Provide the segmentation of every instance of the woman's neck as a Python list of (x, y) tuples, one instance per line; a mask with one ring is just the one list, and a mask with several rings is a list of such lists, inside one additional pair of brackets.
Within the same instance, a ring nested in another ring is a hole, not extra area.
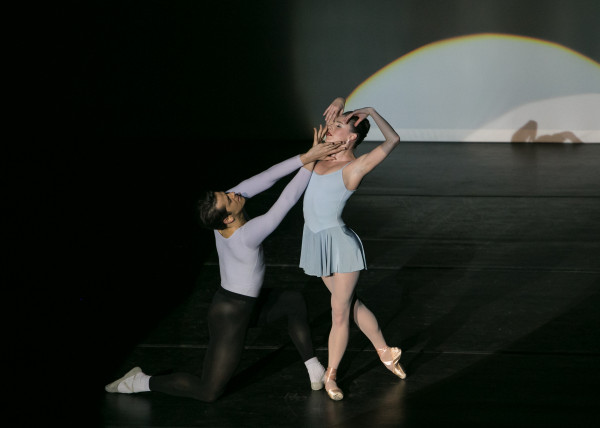
[(347, 162), (355, 160), (356, 158), (354, 154), (353, 150), (347, 150), (340, 152), (335, 155), (335, 159), (332, 159), (332, 161), (337, 162), (342, 162), (346, 161)]

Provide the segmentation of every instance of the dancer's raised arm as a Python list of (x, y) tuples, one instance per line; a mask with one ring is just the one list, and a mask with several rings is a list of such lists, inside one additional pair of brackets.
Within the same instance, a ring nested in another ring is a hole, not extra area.
[(344, 112), (345, 104), (345, 99), (342, 97), (336, 97), (332, 102), (327, 108), (323, 114), (326, 123), (330, 123), (334, 120)]
[(369, 116), (372, 117), (384, 136), (385, 141), (371, 151), (359, 157), (349, 165), (348, 170), (344, 178), (349, 189), (355, 189), (360, 183), (363, 178), (387, 157), (392, 150), (399, 144), (400, 138), (391, 125), (372, 107), (367, 107), (345, 113), (341, 120), (348, 124), (354, 116), (358, 118), (353, 125), (355, 127)]

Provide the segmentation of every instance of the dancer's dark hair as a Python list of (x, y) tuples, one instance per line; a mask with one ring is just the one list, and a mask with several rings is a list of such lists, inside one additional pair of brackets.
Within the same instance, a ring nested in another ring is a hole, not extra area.
[(202, 226), (214, 230), (222, 230), (227, 227), (223, 221), (230, 213), (227, 212), (225, 208), (219, 209), (216, 208), (216, 199), (214, 191), (206, 191), (202, 198), (199, 199), (197, 205), (199, 220)]
[[(370, 122), (366, 119), (362, 120), (356, 127), (355, 124), (358, 119), (358, 116), (352, 116), (347, 123), (350, 125), (350, 131), (357, 134), (357, 138), (354, 144), (355, 148), (362, 142), (368, 133), (370, 129)], [(352, 115), (353, 111), (343, 113), (343, 116)]]

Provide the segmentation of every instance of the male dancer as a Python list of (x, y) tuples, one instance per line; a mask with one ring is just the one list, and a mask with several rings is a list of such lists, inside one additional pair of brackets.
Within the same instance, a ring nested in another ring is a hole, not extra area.
[[(295, 291), (273, 292), (265, 302), (260, 302), (258, 298), (263, 282), (265, 268), (262, 243), (267, 236), (271, 234), (299, 199), (308, 184), (316, 160), (324, 160), (341, 150), (341, 144), (334, 142), (321, 144), (327, 129), (320, 126), (318, 131), (314, 129), (313, 147), (305, 154), (292, 157), (241, 183), (226, 192), (208, 192), (199, 203), (200, 221), (207, 227), (213, 229), (219, 258), (221, 286), (215, 294), (208, 312), (208, 323), (210, 339), (201, 375), (180, 372), (166, 375), (148, 376), (138, 366), (104, 388), (107, 392), (130, 393), (157, 391), (177, 396), (188, 397), (207, 402), (215, 401), (223, 392), (239, 363), (244, 345), (245, 336), (253, 313), (259, 310), (259, 317), (269, 322), (288, 316), (288, 331), (306, 366), (313, 390), (322, 389), (325, 370), (314, 354), (307, 318), (305, 301), (300, 293)], [(256, 218), (248, 219), (243, 209), (247, 199), (271, 187), (277, 181), (300, 167), (300, 169), (268, 212)]]

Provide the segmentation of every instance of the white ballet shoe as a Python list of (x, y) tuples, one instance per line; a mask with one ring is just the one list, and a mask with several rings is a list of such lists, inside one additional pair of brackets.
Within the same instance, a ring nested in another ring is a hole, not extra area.
[(105, 386), (105, 391), (112, 393), (125, 393), (130, 394), (135, 392), (133, 389), (133, 377), (137, 374), (142, 372), (141, 367), (134, 367), (122, 377), (109, 384)]

